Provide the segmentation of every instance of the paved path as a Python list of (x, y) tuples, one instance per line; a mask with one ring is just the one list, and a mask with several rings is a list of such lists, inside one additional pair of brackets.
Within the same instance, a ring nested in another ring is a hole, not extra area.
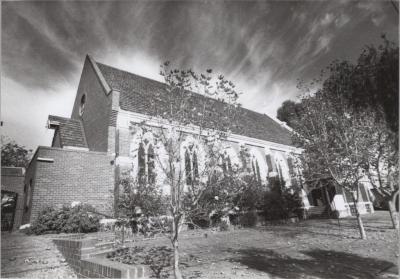
[(28, 236), (17, 232), (11, 233), (6, 232), (1, 234), (1, 277), (4, 278), (10, 277), (29, 278), (55, 278), (77, 278), (72, 269), (68, 266), (63, 257), (51, 240), (51, 236)]

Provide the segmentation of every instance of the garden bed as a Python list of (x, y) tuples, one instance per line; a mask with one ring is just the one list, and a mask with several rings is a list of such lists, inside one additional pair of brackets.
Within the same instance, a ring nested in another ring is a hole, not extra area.
[[(181, 270), (185, 278), (297, 278), (375, 278), (395, 265), (398, 259), (398, 238), (395, 230), (391, 229), (389, 216), (387, 212), (380, 213), (363, 217), (365, 223), (368, 239), (360, 240), (355, 218), (348, 218), (340, 220), (340, 228), (337, 220), (308, 220), (293, 224), (259, 227), (252, 229), (239, 229), (225, 232), (221, 232), (209, 230), (189, 231), (182, 233), (180, 240)], [(155, 278), (173, 278), (173, 273), (171, 265), (172, 252), (169, 239), (165, 237), (132, 243), (132, 247), (115, 251), (107, 254), (108, 260), (123, 263), (129, 265), (144, 265), (150, 267), (149, 275)]]

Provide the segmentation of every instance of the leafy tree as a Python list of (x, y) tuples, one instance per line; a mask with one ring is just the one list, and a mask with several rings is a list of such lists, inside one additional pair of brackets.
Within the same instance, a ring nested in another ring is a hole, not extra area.
[(374, 122), (367, 123), (368, 133), (370, 136), (370, 145), (367, 150), (367, 167), (366, 169), (367, 175), (374, 189), (374, 194), (387, 203), (393, 226), (396, 230), (399, 227), (397, 213), (395, 207), (395, 199), (399, 192), (398, 179), (399, 179), (398, 152), (398, 148), (396, 148), (396, 142), (393, 142), (396, 138), (393, 133), (382, 120), (382, 117), (377, 117), (374, 119), (368, 119)]
[[(398, 45), (390, 41), (382, 34), (382, 43), (377, 47), (370, 45), (366, 46), (358, 58), (355, 64), (346, 61), (336, 60), (331, 63), (318, 79), (312, 82), (312, 86), (316, 83), (321, 83), (322, 87), (325, 92), (339, 92), (356, 111), (372, 110), (380, 116), (382, 111), (387, 127), (392, 131), (392, 135), (397, 139), (392, 142), (397, 142), (399, 122), (399, 96), (398, 92), (399, 86), (399, 49)], [(292, 127), (294, 121), (300, 117), (304, 112), (302, 108), (302, 102), (295, 102), (288, 100), (281, 105), (277, 112), (277, 118)], [(398, 148), (397, 143), (394, 147)]]
[(303, 174), (306, 181), (319, 181), (328, 178), (332, 179), (339, 186), (352, 194), (357, 219), (360, 231), (361, 238), (365, 239), (366, 236), (362, 220), (357, 207), (360, 195), (359, 186), (360, 181), (366, 176), (363, 172), (367, 165), (368, 149), (371, 143), (369, 131), (366, 127), (374, 118), (373, 114), (369, 112), (357, 112), (342, 95), (342, 88), (335, 85), (335, 88), (340, 90), (320, 90), (313, 94), (305, 95), (302, 100), (304, 112), (300, 120), (295, 123), (294, 130), (297, 132), (292, 135), (294, 140), (303, 150), (302, 159), (304, 167)]
[(26, 167), (29, 163), (32, 150), (29, 150), (13, 141), (6, 139), (2, 138), (1, 157), (1, 165), (3, 166), (14, 167)]
[(291, 100), (287, 100), (282, 103), (281, 107), (278, 108), (277, 113), (277, 118), (282, 121), (285, 122), (288, 126), (292, 127), (294, 121), (300, 117), (302, 113), (301, 103), (295, 102)]
[(398, 109), (399, 97), (398, 91), (399, 87), (399, 48), (395, 43), (391, 42), (382, 34), (383, 43), (377, 47), (373, 46), (366, 46), (358, 59), (357, 63), (354, 65), (346, 61), (334, 61), (328, 68), (329, 76), (324, 83), (324, 90), (338, 90), (349, 102), (357, 111), (370, 110), (380, 113), (384, 112), (385, 119), (388, 126), (394, 133), (393, 135), (397, 135), (398, 131), (399, 107)]

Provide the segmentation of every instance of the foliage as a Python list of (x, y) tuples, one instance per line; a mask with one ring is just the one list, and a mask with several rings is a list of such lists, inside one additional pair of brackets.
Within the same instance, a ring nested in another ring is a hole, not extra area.
[(60, 209), (55, 209), (51, 207), (47, 207), (40, 212), (36, 220), (31, 225), (29, 232), (38, 235), (46, 233), (85, 233), (98, 231), (100, 226), (99, 219), (97, 216), (93, 216), (90, 212), (94, 212), (93, 207), (87, 205), (78, 205), (74, 207), (65, 206)]
[(167, 198), (162, 195), (161, 189), (152, 183), (141, 183), (133, 179), (129, 176), (125, 176), (120, 181), (119, 185), (121, 190), (119, 195), (118, 204), (118, 217), (115, 224), (117, 228), (131, 228), (133, 234), (140, 233), (147, 236), (171, 231), (171, 220), (164, 215), (168, 212), (167, 203)]
[[(355, 206), (358, 201), (359, 195), (358, 187), (359, 183), (371, 170), (379, 176), (379, 169), (393, 170), (397, 168), (397, 159), (398, 104), (398, 62), (392, 63), (398, 60), (398, 49), (384, 38), (384, 45), (378, 48), (368, 47), (360, 56), (356, 66), (346, 61), (334, 61), (328, 68), (328, 77), (323, 81), (323, 75), (314, 81), (322, 86), (315, 92), (311, 93), (310, 88), (316, 85), (306, 86), (299, 84), (299, 89), (304, 89), (305, 93), (301, 101), (303, 112), (300, 118), (294, 122), (294, 127), (293, 139), (304, 151), (302, 156), (303, 174), (309, 186), (313, 187), (323, 179), (332, 179), (335, 184), (354, 194), (353, 198)], [(366, 237), (357, 208), (356, 213), (362, 238)], [(385, 155), (388, 160), (384, 163)], [(388, 168), (382, 165), (393, 166)]]
[[(14, 141), (10, 141), (9, 139), (2, 138), (1, 157), (1, 165), (3, 166), (14, 167), (27, 167), (29, 163), (32, 150), (29, 150), (25, 148), (25, 147), (18, 144)], [(5, 141), (9, 141), (6, 144)]]
[(254, 227), (257, 225), (258, 217), (257, 211), (253, 210), (249, 210), (240, 215), (239, 220), (239, 224), (244, 227)]
[(151, 183), (138, 183), (138, 181), (134, 180), (131, 177), (127, 176), (120, 180), (120, 189), (122, 190), (119, 196), (118, 203), (118, 211), (120, 216), (127, 217), (137, 217), (138, 215), (147, 217), (154, 216), (165, 215), (168, 209), (166, 203), (167, 203), (166, 198), (162, 194), (161, 189), (157, 186)]
[(301, 103), (295, 102), (291, 100), (287, 100), (282, 103), (282, 105), (278, 108), (277, 113), (277, 118), (282, 121), (285, 122), (288, 126), (292, 127), (294, 121), (300, 117), (303, 112), (302, 110)]
[(224, 220), (220, 222), (219, 225), (219, 230), (222, 231), (228, 231), (229, 229), (229, 223), (228, 225), (227, 221), (224, 221)]
[(269, 179), (269, 190), (264, 195), (263, 213), (265, 220), (285, 220), (296, 215), (297, 215), (299, 209), (302, 205), (301, 199), (297, 192), (292, 189), (286, 188), (284, 182), (278, 178), (274, 177)]
[[(334, 61), (328, 69), (330, 73), (329, 77), (324, 83), (324, 90), (336, 90), (340, 88), (341, 93), (357, 111), (362, 111), (366, 109), (374, 111), (380, 111), (384, 112), (384, 116), (388, 127), (397, 135), (399, 114), (398, 110), (399, 96), (398, 92), (399, 86), (399, 49), (396, 43), (390, 41), (382, 34), (382, 44), (377, 47), (373, 46), (366, 46), (358, 59), (356, 66), (344, 61)], [(348, 78), (342, 78), (345, 74)]]
[(212, 225), (219, 225), (222, 219), (227, 217), (232, 220), (238, 217), (239, 211), (247, 211), (261, 208), (263, 187), (260, 181), (256, 180), (254, 175), (248, 168), (247, 157), (250, 156), (246, 147), (241, 147), (240, 155), (242, 158), (242, 164), (228, 171), (217, 173), (212, 178), (208, 187), (204, 190), (202, 195), (195, 206), (188, 211), (188, 220), (201, 227)]
[[(206, 189), (221, 178), (216, 172), (223, 148), (221, 141), (230, 133), (230, 129), (235, 122), (238, 105), (237, 101), (239, 94), (236, 90), (234, 84), (221, 75), (215, 76), (210, 68), (204, 73), (198, 74), (190, 69), (186, 70), (172, 69), (168, 61), (160, 67), (160, 74), (164, 78), (166, 92), (154, 92), (156, 100), (164, 103), (163, 107), (170, 108), (159, 112), (158, 102), (154, 102), (154, 110), (158, 116), (159, 126), (164, 128), (160, 129), (154, 136), (157, 143), (156, 149), (165, 151), (166, 156), (162, 157), (157, 153), (156, 158), (166, 178), (166, 183), (170, 189), (169, 210), (172, 216), (173, 222), (171, 237), (171, 242), (174, 249), (174, 272), (175, 278), (182, 278), (179, 268), (179, 255), (178, 242), (179, 232), (183, 224), (187, 222), (187, 218), (192, 210), (197, 210), (197, 205)], [(203, 150), (197, 166), (190, 164), (190, 156), (194, 157), (194, 150)], [(185, 127), (193, 132), (189, 137)], [(182, 146), (185, 150), (185, 156), (181, 152)], [(188, 167), (192, 168), (190, 172), (184, 171)]]

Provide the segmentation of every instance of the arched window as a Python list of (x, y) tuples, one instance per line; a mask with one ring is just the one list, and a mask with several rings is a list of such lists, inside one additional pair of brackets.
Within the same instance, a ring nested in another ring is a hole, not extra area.
[(255, 176), (256, 181), (261, 182), (261, 178), (260, 169), (258, 162), (258, 161), (255, 157), (254, 155), (252, 158), (251, 164), (252, 162), (252, 167), (254, 178)]
[(146, 146), (143, 142), (139, 144), (138, 155), (138, 179), (139, 183), (144, 183), (142, 184), (151, 183), (155, 183), (155, 155), (154, 150), (152, 144), (147, 144)]
[(193, 151), (192, 161), (193, 163), (193, 174), (195, 179), (198, 179), (199, 178), (198, 161), (196, 151)]
[(144, 147), (143, 143), (141, 143), (139, 144), (138, 155), (138, 179), (139, 183), (145, 183), (147, 179), (146, 178), (146, 156)]
[(187, 185), (191, 185), (192, 183), (192, 177), (191, 160), (190, 155), (188, 150), (186, 150), (185, 155), (185, 167), (186, 179), (186, 183)]
[(155, 183), (155, 156), (153, 146), (150, 144), (148, 148), (147, 155), (148, 174), (148, 183), (152, 184)]
[(79, 115), (81, 116), (83, 115), (86, 101), (86, 96), (84, 93), (81, 98), (79, 110)]
[(188, 185), (192, 185), (192, 184), (197, 182), (199, 178), (199, 171), (197, 154), (192, 145), (191, 147), (187, 148), (185, 152), (185, 166), (186, 184)]
[(232, 165), (230, 155), (229, 155), (225, 152), (222, 158), (222, 167), (224, 174), (230, 174), (232, 171)]

